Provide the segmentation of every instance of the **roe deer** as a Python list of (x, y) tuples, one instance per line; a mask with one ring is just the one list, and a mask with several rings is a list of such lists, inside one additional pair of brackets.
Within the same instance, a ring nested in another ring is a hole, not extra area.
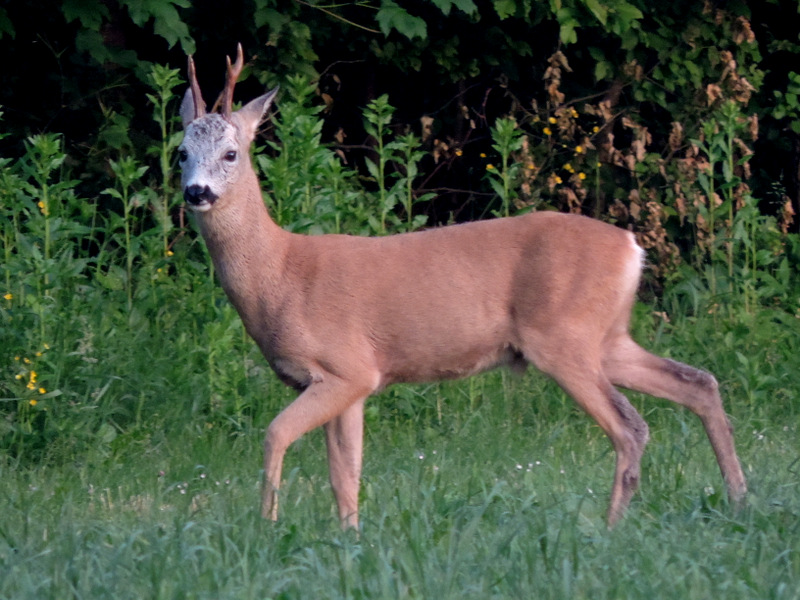
[(191, 56), (189, 60), (189, 86), (180, 109), (186, 135), (179, 150), (185, 203), (194, 213), (225, 292), (278, 377), (301, 394), (269, 424), (264, 443), (263, 517), (277, 519), (277, 496), (285, 451), (298, 437), (319, 426), (325, 427), (331, 483), (342, 525), (357, 527), (365, 399), (394, 382), (421, 382), (462, 377), (501, 365), (524, 369), (529, 363), (551, 377), (601, 426), (616, 450), (616, 467), (607, 518), (610, 527), (622, 516), (639, 482), (641, 456), (648, 438), (648, 426), (616, 385), (680, 403), (700, 417), (717, 459), (731, 502), (739, 503), (747, 489), (715, 378), (707, 372), (648, 353), (630, 338), (628, 327), (644, 257), (631, 232), (586, 217), (544, 212), (377, 238), (336, 235), (304, 236), (284, 231), (270, 218), (248, 152), (254, 136), (278, 90), (274, 90), (232, 112), (233, 88), (243, 66), (241, 45), (234, 66), (229, 60), (220, 113), (206, 113)]

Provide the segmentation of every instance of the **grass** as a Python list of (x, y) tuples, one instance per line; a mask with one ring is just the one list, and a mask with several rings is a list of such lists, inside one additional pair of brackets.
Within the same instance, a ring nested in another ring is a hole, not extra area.
[[(191, 414), (193, 380), (178, 381), (170, 406), (93, 443), (43, 454), (39, 461), (5, 455), (0, 466), (0, 598), (518, 598), (644, 598), (651, 597), (800, 598), (800, 542), (797, 407), (748, 407), (736, 394), (728, 396), (740, 453), (752, 490), (747, 507), (737, 515), (726, 504), (719, 474), (699, 423), (689, 413), (663, 402), (634, 397), (651, 426), (652, 438), (643, 465), (642, 489), (624, 522), (608, 532), (603, 519), (613, 468), (613, 455), (601, 430), (575, 409), (556, 387), (533, 372), (518, 380), (504, 373), (485, 374), (470, 382), (395, 388), (373, 400), (367, 416), (361, 534), (339, 531), (327, 478), (323, 435), (317, 432), (302, 439), (288, 453), (280, 522), (264, 522), (257, 513), (262, 433), (272, 411), (291, 397), (264, 375), (256, 375), (246, 394), (255, 406), (270, 388), (278, 402), (266, 401), (245, 421), (210, 420), (208, 413)], [(155, 347), (147, 355), (158, 364), (172, 349)]]

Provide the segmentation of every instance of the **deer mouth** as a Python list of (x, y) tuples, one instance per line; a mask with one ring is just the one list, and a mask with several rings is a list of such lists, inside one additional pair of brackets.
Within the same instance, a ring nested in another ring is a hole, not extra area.
[(209, 210), (219, 197), (212, 192), (208, 186), (190, 185), (185, 188), (184, 193), (184, 199), (188, 207), (193, 210), (199, 212), (203, 212)]

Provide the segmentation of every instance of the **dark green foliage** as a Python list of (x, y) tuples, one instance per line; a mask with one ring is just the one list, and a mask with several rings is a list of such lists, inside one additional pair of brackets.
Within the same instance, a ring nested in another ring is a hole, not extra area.
[[(559, 202), (600, 217), (616, 199), (627, 205), (630, 191), (642, 191), (642, 172), (616, 160), (607, 146), (611, 132), (623, 154), (632, 132), (626, 122), (644, 126), (651, 140), (645, 149), (657, 159), (683, 158), (686, 144), (673, 148), (666, 143), (674, 123), (680, 124), (688, 140), (700, 133), (701, 124), (716, 109), (715, 98), (735, 97), (745, 115), (759, 115), (762, 128), (750, 183), (760, 199), (769, 196), (769, 214), (778, 214), (787, 199), (800, 210), (796, 170), (800, 146), (793, 131), (796, 102), (792, 67), (800, 50), (795, 38), (800, 20), (796, 5), (788, 2), (674, 2), (666, 5), (638, 0), (564, 0), (557, 2), (428, 0), (421, 2), (378, 0), (331, 5), (290, 0), (233, 1), (223, 8), (180, 0), (165, 2), (58, 1), (38, 5), (12, 4), (0, 14), (0, 46), (7, 63), (0, 77), (0, 100), (16, 151), (26, 136), (47, 130), (62, 133), (70, 156), (82, 165), (81, 179), (93, 191), (110, 187), (106, 160), (131, 151), (142, 160), (155, 139), (167, 139), (153, 125), (143, 97), (149, 91), (154, 63), (183, 68), (185, 53), (195, 53), (200, 74), (211, 94), (221, 83), (222, 56), (242, 40), (250, 61), (240, 92), (249, 96), (298, 74), (314, 82), (325, 104), (321, 140), (337, 142), (337, 148), (364, 176), (372, 140), (364, 126), (360, 110), (385, 93), (396, 108), (391, 127), (415, 131), (425, 152), (413, 193), (416, 199), (433, 190), (441, 193), (416, 207), (433, 222), (474, 219), (489, 211), (506, 211), (488, 198), (494, 189), (483, 176), (494, 121), (511, 113), (521, 124), (530, 108), (546, 120), (561, 106), (577, 108), (583, 118), (583, 103), (596, 107), (605, 100), (611, 119), (587, 123), (588, 141), (596, 146), (604, 169), (593, 170), (594, 185), (576, 191), (579, 202), (561, 198)], [(568, 63), (556, 82), (549, 73), (548, 58), (560, 50)], [(167, 189), (170, 184), (158, 178), (165, 170), (161, 153), (148, 174), (155, 187)], [(670, 193), (668, 182), (655, 184), (659, 195)], [(549, 170), (544, 170), (535, 187), (544, 187)], [(420, 128), (421, 116), (432, 120)], [(560, 169), (563, 159), (549, 165)], [(591, 125), (603, 126), (595, 135)]]

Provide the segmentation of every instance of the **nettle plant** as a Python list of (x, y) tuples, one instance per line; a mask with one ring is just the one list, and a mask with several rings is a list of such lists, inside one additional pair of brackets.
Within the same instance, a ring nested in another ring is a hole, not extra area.
[(371, 156), (365, 159), (366, 171), (363, 175), (345, 162), (340, 154), (322, 142), (322, 106), (312, 104), (317, 85), (302, 76), (289, 77), (287, 90), (279, 101), (278, 114), (272, 121), (276, 141), (268, 141), (268, 152), (256, 149), (256, 162), (264, 178), (265, 200), (269, 205), (277, 223), (291, 231), (314, 233), (352, 233), (382, 235), (421, 228), (427, 221), (426, 215), (414, 214), (413, 206), (417, 203), (428, 199), (433, 195), (418, 193), (416, 183), (419, 173), (419, 163), (424, 155), (419, 138), (411, 132), (394, 136), (390, 126), (394, 110), (386, 94), (369, 103), (364, 110), (365, 130), (372, 139)]

